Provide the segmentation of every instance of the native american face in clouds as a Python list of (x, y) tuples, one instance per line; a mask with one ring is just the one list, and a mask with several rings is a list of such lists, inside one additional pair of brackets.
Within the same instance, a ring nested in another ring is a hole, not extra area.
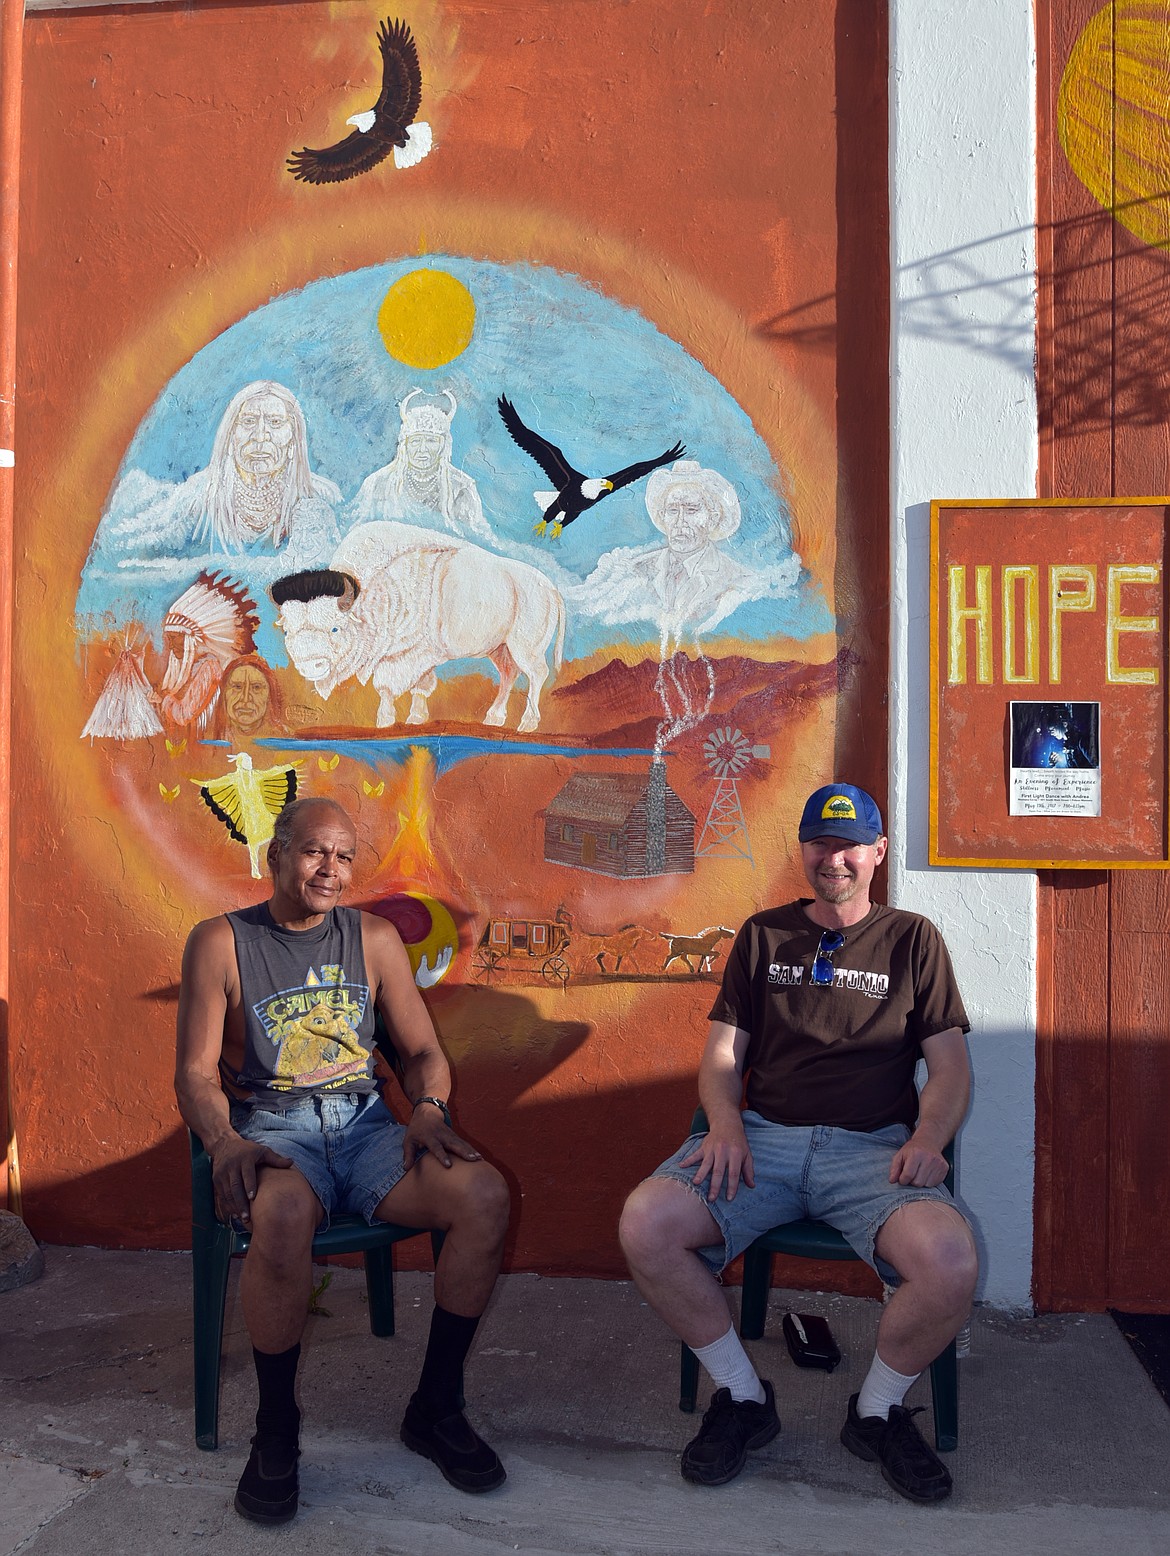
[(287, 406), (279, 396), (270, 393), (253, 396), (240, 407), (231, 436), (232, 455), (238, 470), (245, 478), (259, 476), (270, 477), (283, 470), (289, 460), (294, 434), (294, 425)]

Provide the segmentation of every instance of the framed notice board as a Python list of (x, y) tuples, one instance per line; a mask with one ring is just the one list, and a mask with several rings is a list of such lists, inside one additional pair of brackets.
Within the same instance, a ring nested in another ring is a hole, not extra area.
[(1170, 498), (1104, 500), (936, 501), (931, 504), (931, 604), (930, 859), (933, 864), (1070, 868), (1166, 867), (1168, 863), (1166, 537)]

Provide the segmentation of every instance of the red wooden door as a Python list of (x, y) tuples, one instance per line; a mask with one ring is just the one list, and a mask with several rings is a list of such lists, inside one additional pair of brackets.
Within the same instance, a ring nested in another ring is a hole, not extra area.
[[(1123, 0), (1109, 9), (1099, 0), (1044, 0), (1037, 9), (1039, 74), (1040, 492), (1052, 496), (1164, 496), (1170, 489), (1170, 275), (1170, 208), (1161, 192), (1170, 187), (1170, 169), (1157, 166), (1170, 136), (1170, 19), (1163, 50), (1139, 46), (1140, 8)], [(1142, 1311), (1170, 1310), (1170, 878), (1163, 871), (1053, 872), (1041, 877), (1034, 1297), (1041, 1308), (1061, 1311), (1112, 1306)]]

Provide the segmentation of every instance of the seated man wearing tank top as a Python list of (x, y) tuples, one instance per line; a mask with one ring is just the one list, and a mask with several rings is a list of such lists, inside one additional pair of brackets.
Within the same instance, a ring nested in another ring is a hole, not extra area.
[[(176, 1088), (181, 1114), (212, 1156), (217, 1213), (252, 1234), (241, 1280), (242, 1304), (260, 1387), (256, 1431), (234, 1503), (240, 1515), (263, 1524), (283, 1523), (297, 1512), (300, 1417), (293, 1390), (311, 1289), (311, 1241), (333, 1214), (349, 1213), (447, 1233), (434, 1280), (435, 1305), (422, 1372), (401, 1424), (403, 1443), (433, 1460), (450, 1483), (467, 1492), (490, 1491), (506, 1478), (500, 1460), (462, 1415), (462, 1366), (498, 1273), (508, 1218), (508, 1192), (502, 1176), (453, 1131), (447, 1106), (452, 1079), (397, 932), (386, 920), (338, 904), (352, 876), (356, 831), (346, 811), (328, 799), (298, 799), (281, 813), (267, 854), (273, 889), (268, 902), (203, 922), (191, 932), (184, 955), (178, 1021)], [(408, 1125), (399, 1125), (382, 1102), (374, 1068), (375, 1010), (382, 1015), (400, 1061), (403, 1087), (414, 1108)]]

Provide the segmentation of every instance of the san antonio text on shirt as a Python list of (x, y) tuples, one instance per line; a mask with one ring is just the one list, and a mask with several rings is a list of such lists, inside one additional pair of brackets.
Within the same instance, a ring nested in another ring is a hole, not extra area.
[[(809, 987), (819, 987), (851, 990), (875, 999), (884, 999), (888, 997), (889, 975), (853, 969), (834, 968), (833, 985), (813, 985), (809, 982)], [(786, 965), (771, 963), (768, 970), (768, 983), (774, 986), (800, 986), (806, 983), (804, 965)]]

